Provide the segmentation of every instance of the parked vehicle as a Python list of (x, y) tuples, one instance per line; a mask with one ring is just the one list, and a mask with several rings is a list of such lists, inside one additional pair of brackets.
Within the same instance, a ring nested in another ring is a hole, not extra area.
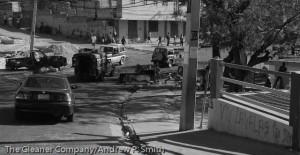
[(175, 59), (182, 59), (183, 55), (184, 49), (183, 47), (169, 47), (160, 46), (156, 47), (153, 53), (151, 62), (152, 62), (157, 65), (161, 66), (165, 66), (172, 67), (175, 63)]
[(109, 60), (114, 64), (123, 65), (125, 62), (126, 55), (126, 51), (125, 47), (121, 44), (107, 44), (109, 45), (104, 45), (100, 46), (100, 51), (106, 53)]
[(47, 56), (46, 54), (39, 50), (35, 50), (32, 52), (26, 52), (29, 53), (29, 56), (20, 57), (10, 58), (6, 59), (6, 69), (9, 70), (16, 70), (20, 68), (25, 67), (31, 70), (36, 69), (38, 69), (43, 67), (47, 67), (51, 66), (55, 68), (59, 68), (67, 65), (67, 60), (65, 57), (61, 56)]
[(74, 72), (76, 77), (81, 80), (88, 79), (94, 79), (98, 80), (103, 81), (105, 76), (114, 76), (115, 68), (114, 64), (109, 60), (105, 54), (95, 49), (83, 49), (78, 53), (73, 55), (72, 60), (72, 64), (74, 68)]
[(21, 84), (20, 87), (15, 95), (15, 119), (21, 119), (24, 112), (31, 112), (48, 113), (53, 114), (60, 117), (66, 116), (67, 121), (72, 122), (74, 113), (75, 103), (75, 96), (72, 90), (77, 88), (77, 86), (70, 86), (67, 78), (58, 75), (44, 74), (33, 74), (25, 79)]

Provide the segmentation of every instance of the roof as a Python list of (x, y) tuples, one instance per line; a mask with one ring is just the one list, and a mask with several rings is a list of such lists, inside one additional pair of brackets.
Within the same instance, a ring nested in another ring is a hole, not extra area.
[(184, 49), (184, 47), (179, 46), (175, 47), (177, 46), (170, 46), (172, 47), (168, 46), (158, 46), (155, 48), (160, 48), (173, 49)]
[[(174, 2), (168, 2), (168, 5), (164, 5), (161, 3), (156, 4), (158, 5), (153, 5), (154, 2), (149, 1), (148, 3), (150, 4), (146, 5), (136, 4), (128, 5), (127, 3), (126, 7), (122, 8), (122, 18), (119, 19), (122, 20), (139, 20), (146, 21), (144, 20), (153, 21), (186, 21), (186, 17), (185, 17), (181, 15), (175, 16), (174, 13)], [(183, 6), (179, 8), (181, 8), (182, 12), (186, 12), (186, 6)]]
[(61, 78), (66, 78), (66, 77), (61, 75), (55, 74), (33, 74), (28, 77), (48, 77)]
[(121, 44), (109, 44), (105, 45), (101, 45), (100, 47), (113, 47), (124, 46)]

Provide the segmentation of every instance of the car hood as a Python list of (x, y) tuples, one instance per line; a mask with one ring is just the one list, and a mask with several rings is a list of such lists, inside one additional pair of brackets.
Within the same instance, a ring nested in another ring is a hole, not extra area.
[(45, 89), (35, 88), (23, 87), (19, 90), (24, 91), (39, 91), (44, 92), (42, 91), (47, 92), (63, 93), (67, 93), (71, 92), (67, 89)]

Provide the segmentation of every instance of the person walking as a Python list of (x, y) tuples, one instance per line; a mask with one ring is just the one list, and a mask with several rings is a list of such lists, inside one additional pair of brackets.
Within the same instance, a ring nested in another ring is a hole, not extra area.
[(162, 39), (160, 35), (158, 39), (159, 43), (158, 41), (158, 46), (160, 46), (161, 45), (162, 47)]
[(95, 34), (92, 34), (91, 41), (92, 39), (92, 45), (95, 49), (96, 43), (97, 38)]
[(169, 46), (170, 40), (170, 36), (169, 31), (166, 36), (167, 42), (167, 46)]
[(177, 37), (175, 33), (174, 34), (173, 36), (174, 40), (174, 46), (176, 46), (176, 41)]
[(152, 44), (151, 38), (151, 34), (152, 33), (148, 32), (148, 37), (147, 35), (148, 40), (148, 44), (150, 41)]
[[(274, 83), (273, 88), (276, 88), (279, 81), (279, 89), (283, 89), (284, 88), (283, 83), (283, 78), (281, 76), (277, 76)], [(284, 61), (281, 66), (279, 68), (279, 72), (287, 72), (287, 69), (285, 65), (286, 65)]]
[(121, 41), (123, 45), (124, 47), (126, 43), (126, 40), (124, 36), (123, 36), (121, 40)]
[(184, 40), (183, 34), (181, 34), (180, 39), (180, 46), (183, 46), (183, 38)]

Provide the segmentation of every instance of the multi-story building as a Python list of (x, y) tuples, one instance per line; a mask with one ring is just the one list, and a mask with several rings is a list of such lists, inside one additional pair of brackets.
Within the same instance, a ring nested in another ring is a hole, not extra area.
[(1, 16), (0, 24), (2, 25), (4, 21), (5, 18), (13, 17), (13, 13), (18, 12), (22, 11), (21, 10), (21, 8), (19, 2), (15, 1), (0, 0), (0, 18)]
[(119, 22), (116, 26), (119, 32), (119, 37), (124, 36), (130, 40), (139, 41), (144, 41), (147, 37), (149, 31), (151, 35), (151, 37), (157, 39), (160, 35), (163, 39), (169, 32), (172, 38), (174, 34), (178, 36), (185, 33), (185, 23), (186, 19), (184, 15), (186, 11), (186, 6), (179, 6), (178, 1), (154, 0), (122, 0), (117, 9), (118, 17), (113, 18)]
[[(185, 33), (185, 19), (184, 15), (186, 10), (186, 6), (179, 6), (178, 0), (62, 0), (38, 0), (37, 27), (41, 27), (41, 25), (51, 27), (53, 33), (58, 33), (68, 36), (72, 35), (79, 36), (87, 36), (91, 33), (104, 34), (108, 34), (116, 32), (116, 37), (120, 40), (123, 36), (131, 41), (138, 42), (144, 42), (149, 32), (151, 33), (151, 37), (156, 39), (160, 36), (164, 38), (168, 32), (172, 37), (175, 33), (178, 36)], [(33, 6), (33, 0), (23, 0), (19, 3), (23, 13), (19, 13), (22, 19), (25, 20), (25, 17), (31, 18)], [(30, 20), (26, 20), (28, 21), (26, 25), (30, 25)]]

